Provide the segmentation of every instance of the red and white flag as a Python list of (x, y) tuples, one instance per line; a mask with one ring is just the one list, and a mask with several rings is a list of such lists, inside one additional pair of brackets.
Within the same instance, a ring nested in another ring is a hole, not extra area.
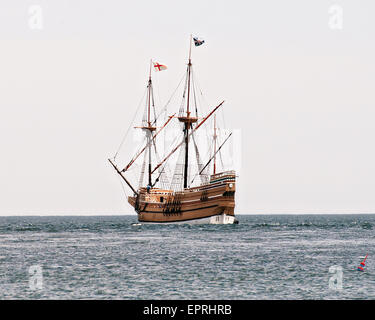
[(162, 71), (167, 69), (167, 66), (160, 64), (157, 62), (153, 62), (155, 70), (156, 71)]

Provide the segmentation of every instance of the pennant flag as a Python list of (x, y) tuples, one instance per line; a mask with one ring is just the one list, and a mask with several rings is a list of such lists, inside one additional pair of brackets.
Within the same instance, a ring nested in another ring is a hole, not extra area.
[(157, 62), (152, 63), (154, 64), (155, 71), (159, 71), (166, 70), (167, 68), (167, 66), (160, 64)]
[(203, 44), (204, 43), (206, 42), (204, 40), (200, 40), (196, 37), (193, 38), (195, 46), (199, 46)]

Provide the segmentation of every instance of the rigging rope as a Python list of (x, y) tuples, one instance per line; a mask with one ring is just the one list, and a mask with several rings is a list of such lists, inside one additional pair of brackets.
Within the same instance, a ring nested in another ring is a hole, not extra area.
[(141, 171), (139, 179), (139, 187), (138, 189), (142, 187), (144, 178), (145, 170), (146, 163), (149, 150), (147, 149), (146, 148), (144, 155), (144, 159), (142, 165)]
[[(125, 195), (125, 199), (129, 198), (128, 197), (128, 196), (124, 187), (123, 182), (123, 181), (120, 177), (119, 175), (118, 178), (120, 181), (121, 186), (123, 191)], [(126, 203), (128, 202), (126, 201), (125, 201)]]
[[(159, 175), (156, 180), (154, 184), (152, 185), (155, 185), (159, 180), (160, 177), (161, 179), (161, 183), (162, 188), (166, 188), (166, 187), (169, 183), (167, 175), (165, 172), (165, 167), (161, 168), (159, 168)], [(160, 162), (160, 158), (158, 153), (157, 150), (155, 140), (153, 140), (153, 143), (155, 155), (158, 162)]]
[[(125, 141), (129, 133), (130, 129), (131, 128), (138, 113), (143, 100), (144, 100), (145, 96), (147, 92), (147, 86), (144, 91), (143, 95), (137, 107), (136, 111), (128, 128), (114, 156), (114, 160), (115, 160)], [(152, 124), (155, 124), (156, 122), (163, 113), (165, 111), (167, 111), (167, 108), (172, 99), (180, 86), (185, 76), (185, 72), (179, 82), (176, 88), (173, 92), (171, 96), (165, 105), (154, 120)]]
[(203, 166), (196, 141), (195, 140), (195, 133), (194, 135), (193, 133), (192, 138), (194, 145), (196, 154), (196, 158), (198, 170), (198, 172), (193, 178), (190, 184), (190, 185), (194, 182), (195, 178), (199, 175), (200, 177), (201, 183), (206, 183), (208, 180), (208, 175), (207, 170), (201, 173)]
[(196, 117), (198, 117), (197, 101), (196, 97), (195, 82), (193, 70), (193, 68), (191, 68), (192, 80), (192, 85), (193, 93), (195, 108)]
[(185, 75), (184, 73), (178, 85), (167, 102), (163, 108), (161, 110), (158, 115), (155, 119), (153, 123), (152, 124), (156, 123), (156, 122), (163, 113), (165, 110), (166, 112), (167, 107), (177, 91), (181, 84), (181, 83), (185, 76)]
[(184, 165), (183, 161), (185, 152), (185, 148), (181, 148), (179, 154), (178, 159), (176, 163), (174, 173), (171, 181), (170, 188), (171, 190), (175, 191), (182, 190), (184, 178), (183, 179)]
[(152, 104), (154, 116), (154, 120), (155, 118), (154, 122), (156, 125), (156, 116), (157, 118), (155, 104), (154, 95), (154, 91), (152, 86), (151, 90), (152, 88), (151, 93), (152, 91)]
[[(126, 139), (130, 129), (133, 126), (131, 125), (130, 125), (127, 130), (116, 152), (113, 159), (115, 160), (122, 146)], [(135, 119), (137, 114), (138, 114), (139, 109), (147, 91), (147, 88), (146, 88), (142, 97), (142, 98), (139, 103), (135, 113), (132, 120), (130, 124), (132, 124), (133, 123)]]
[(188, 84), (188, 78), (187, 74), (186, 77), (184, 74), (185, 78), (185, 83), (184, 87), (182, 100), (181, 103), (179, 110), (179, 116), (183, 116), (184, 110), (185, 100), (186, 92)]

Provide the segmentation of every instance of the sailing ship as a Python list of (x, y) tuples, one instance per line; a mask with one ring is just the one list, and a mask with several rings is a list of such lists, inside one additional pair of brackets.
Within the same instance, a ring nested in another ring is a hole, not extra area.
[[(199, 117), (194, 86), (191, 52), (192, 48), (192, 37), (190, 37), (189, 55), (186, 72), (184, 76), (184, 86), (182, 102), (178, 113), (165, 117), (166, 120), (160, 128), (156, 125), (160, 117), (156, 115), (153, 84), (151, 73), (153, 63), (151, 60), (146, 92), (145, 106), (142, 124), (133, 128), (144, 131), (145, 135), (144, 143), (126, 166), (122, 168), (116, 164), (116, 156), (112, 159), (108, 159), (115, 170), (131, 190), (133, 194), (128, 197), (128, 202), (136, 211), (139, 223), (164, 223), (215, 224), (230, 224), (239, 223), (234, 214), (235, 204), (236, 176), (235, 170), (217, 172), (217, 158), (220, 150), (232, 134), (230, 133), (222, 144), (218, 146), (218, 139), (215, 112), (223, 105), (224, 101), (213, 108), (204, 117)], [(157, 142), (163, 130), (177, 119), (182, 138), (161, 158), (157, 151)], [(204, 127), (208, 119), (214, 120), (214, 128), (210, 143), (211, 153), (207, 163), (203, 163), (196, 142), (197, 129)], [(144, 159), (140, 169), (139, 188), (135, 187), (133, 182), (126, 176), (128, 171), (142, 155)], [(167, 171), (168, 163), (177, 150), (180, 153), (172, 177)], [(194, 173), (191, 163), (191, 154), (194, 150), (197, 165)], [(193, 183), (196, 177), (200, 177), (200, 182), (195, 185)], [(153, 64), (160, 69), (160, 64)], [(203, 44), (202, 40), (198, 45)]]

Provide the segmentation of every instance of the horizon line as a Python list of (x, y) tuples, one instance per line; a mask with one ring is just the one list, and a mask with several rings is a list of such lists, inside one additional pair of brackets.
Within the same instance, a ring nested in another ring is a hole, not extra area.
[[(120, 214), (112, 213), (99, 213), (101, 214), (90, 213), (65, 214), (64, 213), (58, 214), (55, 213), (49, 214), (25, 213), (27, 214), (0, 214), (0, 217), (45, 217), (74, 217), (81, 216), (79, 217), (88, 216), (102, 216), (100, 217), (107, 216), (132, 216), (137, 217), (137, 213), (124, 213)], [(285, 212), (281, 213), (239, 213), (234, 215), (239, 216), (256, 216), (263, 215), (374, 215), (375, 212), (322, 212), (308, 213), (310, 212), (302, 213)]]

